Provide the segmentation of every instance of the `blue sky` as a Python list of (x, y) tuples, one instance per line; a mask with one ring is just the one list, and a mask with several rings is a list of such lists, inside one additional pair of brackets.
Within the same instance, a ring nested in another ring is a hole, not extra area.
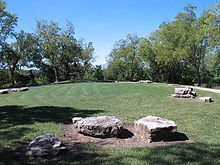
[(160, 24), (164, 21), (171, 21), (177, 13), (183, 11), (183, 7), (190, 3), (198, 7), (197, 10), (198, 17), (203, 9), (208, 6), (219, 2), (219, 0), (5, 0), (7, 3), (7, 11), (15, 14), (19, 17), (17, 30), (23, 30), (27, 32), (33, 32), (35, 28), (36, 20), (43, 19), (57, 21), (62, 28), (67, 21), (72, 22), (75, 28), (76, 38), (84, 38), (86, 42), (93, 42), (95, 50), (94, 56), (97, 58), (94, 64), (105, 64), (107, 55), (109, 54), (115, 42), (121, 39), (125, 39), (128, 34), (136, 34), (141, 37), (147, 37), (152, 32), (157, 29)]

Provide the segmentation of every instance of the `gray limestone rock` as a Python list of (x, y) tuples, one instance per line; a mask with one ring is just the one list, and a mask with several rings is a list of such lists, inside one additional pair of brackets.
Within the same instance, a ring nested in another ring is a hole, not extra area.
[(153, 83), (153, 81), (149, 80), (140, 80), (139, 83)]
[(195, 98), (197, 96), (196, 92), (193, 91), (193, 88), (189, 87), (184, 87), (186, 88), (175, 88), (174, 92), (175, 93), (171, 95), (171, 97), (176, 98)]
[(60, 153), (60, 151), (64, 150), (67, 148), (54, 136), (56, 135), (49, 134), (45, 134), (47, 135), (42, 135), (37, 137), (31, 141), (27, 148), (26, 156), (27, 155), (31, 157), (40, 156), (54, 156)]
[(91, 136), (96, 137), (106, 138), (111, 137), (116, 137), (120, 134), (123, 129), (123, 123), (118, 119), (114, 117), (110, 116), (101, 116), (97, 117), (93, 117), (81, 118), (77, 117), (72, 119), (74, 128), (80, 133)]
[(174, 121), (168, 120), (160, 117), (152, 116), (148, 116), (143, 118), (142, 118), (134, 122), (134, 134), (140, 136), (145, 139), (149, 141), (147, 142), (163, 141), (169, 139), (172, 134), (177, 131), (177, 126)]
[(181, 94), (172, 94), (171, 97), (176, 98), (194, 98), (194, 96), (189, 94), (179, 95)]
[(8, 94), (9, 93), (9, 89), (2, 89), (1, 91), (0, 89), (0, 94)]
[(29, 88), (27, 87), (23, 87), (19, 88), (12, 88), (8, 90), (11, 92), (20, 92), (29, 90)]
[(210, 97), (199, 97), (198, 100), (202, 102), (209, 102), (210, 103), (215, 101)]

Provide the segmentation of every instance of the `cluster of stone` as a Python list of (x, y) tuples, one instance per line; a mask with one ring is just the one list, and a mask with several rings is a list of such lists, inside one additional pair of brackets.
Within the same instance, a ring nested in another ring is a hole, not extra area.
[(171, 137), (177, 130), (177, 126), (174, 121), (168, 120), (160, 117), (152, 116), (149, 116), (142, 118), (134, 122), (134, 134), (140, 136), (149, 142), (165, 141)]
[(149, 80), (140, 80), (139, 83), (153, 83), (153, 81)]
[(61, 151), (65, 150), (67, 148), (54, 136), (56, 135), (49, 134), (45, 134), (47, 135), (42, 135), (37, 137), (31, 141), (27, 148), (27, 150), (26, 155), (31, 157), (42, 156), (54, 156), (58, 155)]
[[(123, 123), (118, 119), (112, 116), (100, 116), (98, 117), (88, 117), (84, 118), (78, 117), (72, 118), (73, 124), (74, 129), (78, 132), (89, 136), (103, 138), (114, 137), (118, 137), (122, 133), (123, 129)], [(177, 126), (174, 121), (168, 120), (160, 117), (152, 116), (148, 116), (138, 120), (134, 122), (134, 134), (140, 137), (149, 142), (166, 141), (175, 133), (177, 133)], [(53, 135), (51, 134), (42, 135), (37, 137), (31, 141), (27, 148), (26, 155), (31, 157), (42, 156), (55, 156), (67, 148)]]
[(195, 98), (197, 96), (196, 92), (193, 91), (193, 88), (189, 87), (184, 87), (186, 88), (175, 88), (174, 94), (170, 95), (174, 98)]
[(0, 94), (7, 94), (11, 92), (21, 92), (29, 90), (29, 88), (27, 87), (22, 87), (20, 88), (16, 88), (4, 89), (0, 90)]
[(72, 118), (74, 128), (78, 131), (77, 132), (87, 135), (95, 137), (105, 138), (112, 137), (118, 137), (123, 129), (123, 123), (118, 119), (114, 117), (110, 116), (100, 116), (98, 117), (88, 117), (84, 118), (78, 117)]

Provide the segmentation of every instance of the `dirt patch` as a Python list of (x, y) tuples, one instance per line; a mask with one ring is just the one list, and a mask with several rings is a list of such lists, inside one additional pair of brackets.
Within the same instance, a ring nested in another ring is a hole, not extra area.
[(72, 124), (68, 125), (64, 125), (63, 130), (64, 128), (65, 136), (59, 137), (59, 139), (68, 147), (75, 146), (78, 144), (82, 144), (80, 143), (91, 145), (89, 144), (96, 145), (102, 147), (120, 148), (127, 147), (141, 147), (145, 146), (150, 147), (154, 147), (167, 146), (179, 144), (194, 143), (189, 138), (187, 141), (187, 137), (184, 134), (178, 133), (177, 138), (175, 141), (158, 142), (154, 142), (150, 143), (145, 140), (139, 136), (137, 136), (133, 134), (134, 130), (133, 124), (125, 124), (124, 127), (124, 132), (121, 137), (115, 138), (98, 138), (82, 135), (84, 134), (77, 133)]
[[(58, 137), (61, 142), (68, 148), (64, 153), (65, 154), (60, 154), (54, 157), (46, 156), (48, 157), (42, 157), (30, 158), (25, 155), (26, 151), (26, 147), (28, 146), (28, 143), (23, 143), (20, 147), (16, 148), (5, 148), (3, 157), (0, 156), (3, 163), (8, 164), (13, 164), (13, 162), (17, 162), (21, 164), (25, 164), (30, 161), (30, 162), (34, 161), (45, 162), (51, 162), (55, 163), (62, 159), (67, 160), (80, 160), (84, 158), (87, 153), (83, 150), (87, 150), (91, 146), (107, 148), (113, 148), (136, 147), (159, 147), (175, 145), (181, 144), (194, 143), (190, 140), (185, 140), (184, 134), (178, 133), (179, 140), (166, 142), (155, 142), (149, 143), (145, 140), (140, 137), (133, 134), (134, 131), (133, 124), (124, 124), (124, 131), (122, 135), (118, 138), (96, 138), (88, 136), (83, 135), (79, 133), (74, 129), (72, 124), (68, 125), (64, 125), (63, 127), (65, 134), (64, 136)], [(93, 155), (95, 157), (99, 155)]]

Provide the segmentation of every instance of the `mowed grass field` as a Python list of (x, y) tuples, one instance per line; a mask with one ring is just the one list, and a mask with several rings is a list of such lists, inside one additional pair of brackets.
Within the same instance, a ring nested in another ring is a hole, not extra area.
[[(192, 99), (174, 99), (169, 97), (173, 92), (175, 87), (159, 84), (105, 83), (73, 83), (71, 84), (65, 84), (36, 87), (31, 88), (29, 91), (4, 95), (0, 95), (0, 165), (3, 164), (123, 164), (121, 165), (134, 164), (142, 165), (149, 164), (169, 165), (184, 164), (199, 164), (203, 165), (210, 164), (220, 164), (220, 95), (218, 94), (196, 90), (199, 96), (211, 96), (216, 101), (213, 103), (202, 103)], [(120, 119), (125, 123), (131, 123), (140, 118), (150, 115), (158, 116), (175, 121), (178, 126), (178, 131), (184, 133), (196, 143), (194, 144), (188, 144), (166, 147), (152, 148), (142, 147), (113, 149), (82, 145), (81, 152), (70, 156), (60, 156), (58, 160), (40, 160), (36, 161), (26, 160), (17, 160), (15, 149), (25, 144), (38, 135), (51, 133), (61, 137), (64, 133), (62, 129), (63, 124), (70, 124), (73, 117), (101, 116), (102, 115), (109, 115), (114, 116)]]

